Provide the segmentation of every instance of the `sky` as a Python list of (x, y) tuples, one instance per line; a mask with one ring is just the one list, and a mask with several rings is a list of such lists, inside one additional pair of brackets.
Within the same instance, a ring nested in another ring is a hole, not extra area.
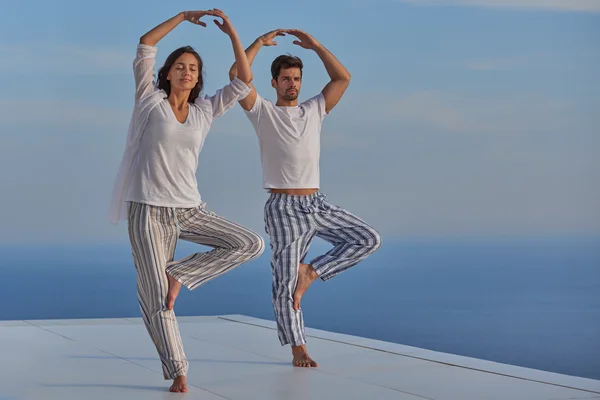
[[(227, 13), (246, 47), (262, 33), (279, 27), (306, 30), (330, 50), (352, 73), (352, 81), (342, 100), (323, 122), (320, 187), (330, 200), (365, 219), (388, 238), (600, 235), (600, 78), (600, 2), (595, 0), (309, 0), (301, 2), (224, 0), (213, 3), (190, 1), (108, 1), (92, 3), (66, 0), (32, 2), (4, 1), (0, 18), (0, 71), (4, 78), (0, 101), (0, 243), (127, 243), (127, 223), (112, 225), (108, 219), (108, 207), (133, 105), (132, 61), (140, 35), (180, 11), (219, 7)], [(214, 123), (201, 155), (197, 174), (200, 192), (209, 209), (263, 234), (263, 206), (268, 194), (262, 189), (258, 143), (250, 123), (238, 105)], [(192, 44), (204, 58), (207, 95), (226, 84), (233, 55), (229, 39), (206, 18), (207, 29), (184, 22), (158, 44), (158, 66), (174, 48)], [(253, 66), (254, 83), (261, 95), (274, 100), (269, 71), (270, 62), (281, 53), (299, 55), (305, 63), (301, 101), (318, 93), (329, 79), (316, 53), (292, 45), (292, 37), (282, 37), (277, 47), (262, 48)]]

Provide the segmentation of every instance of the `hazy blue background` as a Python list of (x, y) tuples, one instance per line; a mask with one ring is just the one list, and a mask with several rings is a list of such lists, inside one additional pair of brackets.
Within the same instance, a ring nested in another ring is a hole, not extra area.
[[(0, 319), (139, 316), (125, 223), (113, 227), (107, 220), (108, 205), (133, 103), (132, 59), (140, 35), (181, 10), (220, 7), (230, 16), (246, 47), (259, 35), (276, 27), (305, 29), (329, 48), (352, 73), (353, 81), (341, 102), (325, 121), (321, 164), (323, 188), (330, 200), (362, 216), (382, 232), (385, 246), (359, 268), (325, 284), (316, 284), (303, 302), (309, 326), (548, 370), (600, 379), (600, 156), (600, 79), (600, 3), (594, 0), (374, 0), (281, 2), (223, 0), (213, 3), (193, 1), (95, 2), (34, 0), (27, 2), (4, 2), (0, 19), (3, 89), (0, 95), (0, 269), (5, 283), (0, 294)], [(238, 106), (216, 122), (200, 157), (199, 188), (209, 208), (264, 235), (262, 209), (264, 203), (257, 143), (251, 127)], [(192, 293), (183, 292), (177, 306), (179, 315), (240, 313), (271, 319), (269, 251), (263, 257)], [(213, 25), (205, 29), (185, 22), (159, 43), (158, 64), (177, 46), (195, 45), (205, 60), (208, 94), (227, 83), (227, 70), (234, 59), (228, 38)], [(290, 52), (305, 60), (302, 100), (319, 92), (328, 79), (317, 55), (292, 45), (292, 38), (280, 38), (278, 47), (262, 49), (254, 65), (255, 85), (264, 97), (273, 98), (268, 65), (278, 54)], [(179, 256), (195, 249), (182, 244)], [(319, 241), (312, 252), (325, 249)]]
[[(600, 4), (595, 1), (541, 1), (459, 0), (418, 2), (385, 0), (321, 1), (311, 0), (300, 2), (223, 0), (213, 3), (203, 1), (85, 2), (66, 0), (47, 2), (36, 0), (25, 2), (4, 2), (0, 22), (3, 86), (0, 96), (0, 186), (2, 193), (0, 240), (5, 243), (126, 242), (125, 225), (116, 228), (105, 221), (113, 182), (122, 153), (133, 100), (132, 58), (140, 35), (179, 11), (217, 6), (229, 14), (246, 46), (264, 32), (281, 26), (305, 29), (329, 48), (349, 69), (354, 79), (341, 102), (325, 121), (322, 157), (322, 187), (332, 200), (364, 217), (389, 237), (578, 235), (600, 233), (600, 134), (600, 78)], [(239, 106), (216, 122), (200, 157), (198, 176), (202, 196), (212, 209), (262, 233), (263, 221), (260, 165), (256, 137)], [(208, 94), (225, 84), (233, 56), (229, 40), (209, 19), (207, 29), (184, 22), (159, 43), (158, 64), (179, 45), (193, 44), (205, 59)], [(301, 100), (319, 93), (328, 77), (317, 55), (293, 45), (288, 37), (279, 39), (279, 47), (262, 49), (254, 65), (255, 85), (266, 98), (273, 98), (269, 72), (270, 63), (278, 54), (289, 52), (301, 56), (306, 62)]]

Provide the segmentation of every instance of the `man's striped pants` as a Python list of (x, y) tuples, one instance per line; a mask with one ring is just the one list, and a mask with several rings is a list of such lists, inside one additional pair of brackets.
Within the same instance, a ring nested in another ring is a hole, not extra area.
[(334, 246), (331, 250), (309, 262), (321, 279), (325, 281), (355, 265), (379, 249), (381, 245), (381, 238), (378, 232), (362, 220), (345, 210), (326, 201), (324, 193), (319, 192), (306, 196), (300, 196), (275, 193), (271, 194), (265, 205), (265, 228), (270, 237), (270, 244), (272, 251), (271, 265), (273, 278), (272, 289), (272, 298), (281, 345), (289, 344), (296, 346), (306, 343), (302, 310), (293, 310), (293, 295), (297, 284), (299, 263), (304, 263), (312, 239), (316, 236), (330, 243)]

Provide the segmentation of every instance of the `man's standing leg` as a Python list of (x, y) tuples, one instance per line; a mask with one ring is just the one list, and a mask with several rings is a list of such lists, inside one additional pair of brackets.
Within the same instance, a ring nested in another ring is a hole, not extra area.
[[(293, 309), (301, 312), (300, 303), (302, 297), (310, 285), (318, 278), (325, 281), (355, 265), (379, 249), (381, 245), (381, 237), (378, 232), (364, 221), (343, 209), (327, 202), (324, 195), (319, 193), (310, 197), (310, 204), (301, 207), (310, 217), (311, 227), (316, 230), (316, 235), (335, 246), (329, 251), (323, 255), (317, 257), (308, 264), (300, 264), (296, 286), (293, 296)], [(300, 358), (299, 366), (318, 366), (309, 358), (305, 344), (301, 349), (305, 358)], [(303, 253), (302, 259), (307, 254)], [(296, 352), (294, 358), (296, 364)]]
[(302, 310), (294, 308), (294, 300), (293, 295), (296, 289), (299, 271), (304, 266), (300, 263), (306, 255), (311, 241), (316, 233), (311, 215), (302, 211), (299, 200), (302, 196), (293, 196), (278, 194), (272, 194), (265, 206), (265, 228), (270, 237), (270, 244), (272, 251), (271, 263), (273, 278), (272, 290), (274, 311), (276, 316), (278, 335), (282, 345), (290, 344), (292, 346), (293, 362), (295, 366), (309, 367), (318, 365), (307, 355)]

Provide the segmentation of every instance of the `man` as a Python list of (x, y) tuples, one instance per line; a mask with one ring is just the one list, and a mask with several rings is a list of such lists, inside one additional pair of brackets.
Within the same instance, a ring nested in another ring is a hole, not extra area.
[[(296, 57), (283, 55), (276, 58), (271, 67), (272, 78), (271, 85), (276, 90), (277, 100), (276, 105), (260, 96), (252, 84), (250, 94), (239, 102), (256, 131), (259, 141), (263, 173), (263, 187), (271, 192), (265, 206), (265, 223), (272, 251), (273, 299), (279, 338), (282, 345), (291, 344), (294, 367), (318, 367), (317, 363), (308, 356), (302, 312), (300, 305), (301, 298), (312, 282), (319, 278), (324, 281), (353, 266), (377, 250), (381, 245), (381, 238), (377, 231), (349, 212), (328, 202), (319, 190), (320, 131), (323, 119), (340, 100), (350, 81), (350, 74), (331, 53), (309, 34), (295, 29), (278, 29), (259, 37), (245, 52), (251, 65), (261, 47), (276, 45), (275, 38), (289, 33), (297, 38), (293, 43), (303, 48), (315, 51), (323, 62), (331, 80), (318, 95), (298, 105), (298, 97), (302, 83), (302, 61)], [(314, 259), (309, 263), (304, 262), (310, 243), (315, 235), (334, 245), (329, 252)], [(231, 81), (238, 75), (235, 62), (229, 73)]]

